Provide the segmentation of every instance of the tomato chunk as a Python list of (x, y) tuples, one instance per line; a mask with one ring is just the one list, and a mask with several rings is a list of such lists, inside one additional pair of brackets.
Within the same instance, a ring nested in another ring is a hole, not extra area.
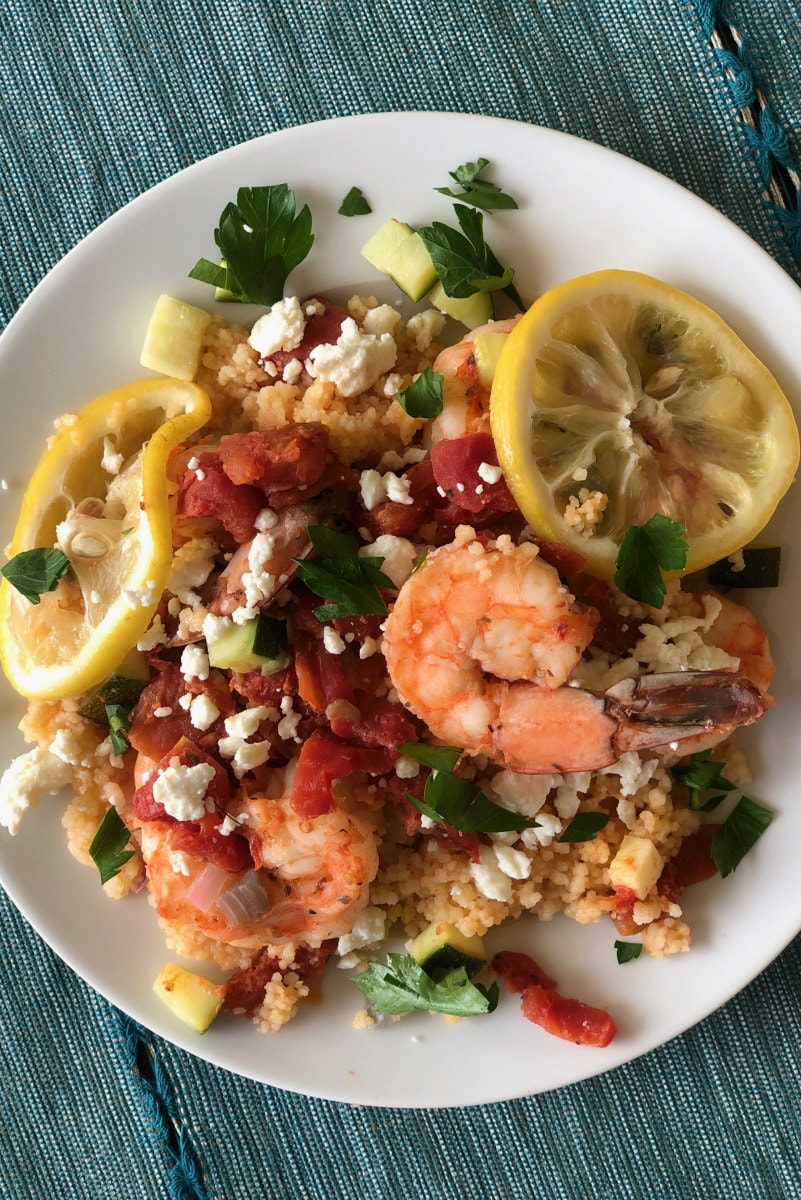
[(503, 951), (493, 957), (491, 967), (499, 975), (508, 991), (514, 994), (521, 994), (528, 987), (537, 984), (549, 989), (556, 989), (557, 983), (530, 956), (524, 953), (509, 951)]
[(384, 774), (392, 766), (392, 754), (385, 749), (351, 745), (321, 730), (317, 730), (305, 742), (300, 753), (292, 787), (291, 806), (300, 817), (312, 818), (335, 810), (335, 800), (332, 790), (333, 782), (356, 771), (364, 771), (371, 774)]
[(588, 1005), (579, 1000), (563, 996), (553, 988), (546, 988), (538, 983), (525, 988), (522, 994), (522, 1011), (524, 1016), (550, 1034), (579, 1045), (605, 1047), (612, 1041), (617, 1032), (617, 1028), (611, 1016), (606, 1010)]
[(431, 463), (436, 482), (448, 498), (464, 511), (476, 513), (491, 509), (498, 513), (516, 511), (517, 505), (502, 475), (495, 483), (485, 479), (481, 471), (487, 468), (498, 468), (498, 459), (493, 440), (488, 434), (476, 433), (455, 439), (447, 439), (437, 442), (431, 449)]
[(237, 485), (254, 485), (268, 497), (275, 493), (292, 489), (304, 489), (318, 480), (326, 467), (329, 432), (327, 427), (318, 422), (294, 423), (264, 431), (253, 430), (248, 432), (231, 434), (221, 441), (218, 452), (220, 464), (226, 475)]

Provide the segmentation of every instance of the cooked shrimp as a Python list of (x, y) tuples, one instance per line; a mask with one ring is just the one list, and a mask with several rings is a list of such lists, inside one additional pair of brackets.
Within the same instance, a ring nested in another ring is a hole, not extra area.
[[(255, 866), (235, 873), (222, 872), (180, 849), (181, 826), (152, 821), (141, 826), (141, 844), (151, 897), (159, 916), (193, 928), (218, 941), (247, 948), (298, 940), (311, 947), (350, 932), (357, 915), (367, 903), (368, 889), (378, 870), (377, 838), (366, 807), (359, 803), (359, 788), (334, 811), (312, 819), (298, 817), (291, 806), (289, 795), (244, 797), (233, 808), (247, 835)], [(237, 920), (225, 898), (236, 889), (244, 902), (241, 918)], [(210, 875), (212, 891), (205, 891)]]
[(776, 666), (771, 655), (767, 636), (752, 612), (743, 606), (717, 593), (706, 593), (713, 595), (721, 606), (721, 610), (705, 635), (704, 640), (740, 660), (738, 669), (752, 681), (769, 704), (774, 703), (768, 692)]
[(459, 342), (442, 350), (435, 361), (433, 370), (443, 375), (443, 411), (432, 423), (430, 434), (433, 442), (445, 439), (455, 439), (471, 433), (489, 433), (489, 392), (480, 380), (474, 356), (474, 342), (477, 335), (486, 332), (507, 333), (518, 322), (519, 316), (505, 320), (494, 321), (471, 331)]
[(275, 515), (275, 523), (267, 527), (250, 541), (240, 546), (225, 569), (218, 578), (216, 595), (211, 604), (212, 611), (219, 615), (231, 615), (237, 608), (266, 605), (291, 579), (296, 571), (295, 559), (305, 557), (311, 548), (307, 530), (317, 517), (316, 509), (311, 505), (293, 505)]
[(487, 546), (462, 528), (455, 542), (435, 551), (401, 589), (385, 627), (383, 648), (391, 680), (403, 703), (425, 722), (434, 736), (473, 755), (485, 755), (515, 771), (531, 774), (599, 769), (616, 761), (624, 751), (670, 743), (709, 730), (749, 723), (762, 715), (766, 706), (757, 689), (746, 677), (723, 671), (652, 676), (623, 682), (601, 696), (565, 684), (594, 633), (593, 611), (578, 607), (554, 570), (528, 545), (517, 546), (506, 536)]

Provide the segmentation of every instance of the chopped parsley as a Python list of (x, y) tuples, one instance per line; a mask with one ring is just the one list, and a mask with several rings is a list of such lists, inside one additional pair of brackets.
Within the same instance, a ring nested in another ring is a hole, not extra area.
[(518, 209), (517, 202), (510, 196), (504, 193), (498, 185), (481, 178), (482, 171), (490, 164), (487, 158), (480, 158), (476, 161), (464, 163), (448, 174), (463, 190), (456, 192), (449, 187), (441, 187), (434, 190), (446, 196), (484, 210), (501, 209)]
[(345, 196), (338, 210), (338, 214), (348, 217), (360, 215), (366, 215), (372, 213), (372, 208), (360, 188), (356, 186), (352, 186)]
[(614, 943), (616, 951), (618, 964), (623, 964), (635, 960), (641, 955), (643, 948), (642, 943), (617, 940)]
[(235, 203), (229, 203), (222, 212), (213, 236), (223, 258), (220, 265), (201, 257), (189, 273), (190, 277), (228, 292), (235, 300), (269, 306), (282, 299), (287, 277), (307, 256), (313, 244), (312, 217), (307, 204), (297, 214), (295, 194), (285, 183), (263, 187), (239, 188)]
[(117, 875), (125, 863), (134, 855), (134, 851), (123, 852), (130, 839), (130, 832), (113, 806), (106, 811), (89, 848), (89, 853), (99, 870), (102, 885)]
[(498, 984), (494, 983), (488, 988), (471, 982), (464, 967), (452, 970), (436, 983), (412, 956), (388, 953), (386, 965), (371, 963), (367, 970), (352, 979), (353, 984), (368, 998), (373, 1009), (381, 1013), (394, 1015), (418, 1009), (465, 1017), (493, 1012), (497, 1006), (499, 994)]
[(59, 549), (36, 548), (16, 554), (0, 571), (12, 586), (33, 604), (39, 604), (42, 594), (56, 590), (59, 581), (70, 569), (69, 559)]
[(480, 291), (502, 290), (521, 310), (525, 307), (513, 283), (514, 270), (502, 266), (484, 239), (483, 228), (483, 214), (462, 204), (455, 204), (454, 209), (462, 232), (438, 221), (417, 230), (428, 251), (446, 295), (455, 298), (466, 298)]
[(629, 526), (622, 537), (616, 562), (615, 586), (633, 600), (657, 609), (662, 607), (666, 593), (662, 572), (683, 569), (686, 563), (688, 549), (683, 525), (662, 514), (656, 514), (642, 526)]
[(733, 872), (747, 853), (767, 828), (773, 819), (773, 814), (767, 809), (745, 796), (741, 796), (738, 802), (717, 833), (713, 835), (711, 842), (711, 854), (720, 874), (724, 878)]
[(417, 743), (404, 743), (399, 749), (400, 753), (432, 768), (432, 774), (426, 781), (422, 801), (406, 791), (406, 799), (424, 815), (436, 823), (447, 823), (463, 833), (510, 831), (538, 827), (538, 822), (495, 804), (472, 782), (452, 773), (463, 751), (454, 747), (431, 746)]
[(115, 755), (123, 755), (131, 746), (127, 734), (130, 730), (131, 726), (129, 717), (125, 709), (120, 704), (106, 704), (105, 709), (111, 734), (112, 747)]
[(384, 557), (359, 557), (357, 538), (324, 526), (309, 526), (308, 533), (318, 557), (315, 561), (297, 561), (297, 573), (309, 589), (330, 602), (314, 610), (315, 615), (322, 621), (363, 614), (387, 615), (388, 609), (379, 589), (384, 588), (396, 590), (393, 581), (380, 570)]
[(408, 387), (394, 396), (410, 416), (416, 418), (432, 418), (441, 414), (443, 407), (443, 386), (444, 376), (428, 366)]
[(692, 755), (685, 761), (670, 769), (670, 773), (677, 782), (689, 789), (689, 803), (691, 808), (707, 812), (711, 811), (719, 805), (725, 797), (723, 794), (711, 797), (707, 800), (703, 800), (703, 794), (708, 791), (730, 792), (735, 789), (735, 785), (722, 774), (721, 769), (725, 764), (723, 762), (711, 760), (709, 749)]
[(577, 814), (569, 823), (557, 840), (563, 843), (575, 843), (593, 840), (597, 835), (608, 823), (610, 818), (607, 814), (600, 812), (586, 812)]

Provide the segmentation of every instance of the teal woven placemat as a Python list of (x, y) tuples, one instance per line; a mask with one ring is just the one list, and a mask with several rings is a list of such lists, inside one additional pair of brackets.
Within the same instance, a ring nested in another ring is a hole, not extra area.
[[(49, 267), (105, 217), (154, 183), (219, 149), (285, 126), (359, 111), (430, 109), (482, 112), (562, 129), (631, 155), (680, 182), (729, 215), (798, 279), (801, 261), (795, 200), (801, 119), (798, 15), (794, 0), (727, 3), (689, 0), (488, 0), (476, 7), (454, 0), (318, 0), (293, 5), (247, 0), (54, 0), (7, 0), (0, 10), (0, 322), (5, 323)], [(328, 1200), (333, 1197), (386, 1200), (413, 1195), (425, 1200), (784, 1200), (801, 1196), (797, 1081), (801, 1072), (798, 941), (738, 998), (679, 1040), (606, 1076), (552, 1094), (484, 1108), (443, 1112), (371, 1110), (305, 1099), (229, 1076), (140, 1031), (64, 967), (2, 897), (0, 905), (5, 987), (0, 992), (0, 1195), (6, 1200), (151, 1200)]]

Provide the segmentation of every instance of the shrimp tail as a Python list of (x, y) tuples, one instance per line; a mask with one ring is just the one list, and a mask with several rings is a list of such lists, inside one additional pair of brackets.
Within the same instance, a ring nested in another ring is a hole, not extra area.
[(607, 712), (618, 724), (613, 740), (615, 748), (619, 753), (631, 750), (642, 751), (714, 732), (731, 732), (736, 728), (752, 724), (766, 712), (768, 703), (755, 685), (744, 675), (721, 670), (703, 672), (660, 673), (622, 681), (606, 691), (604, 698)]

